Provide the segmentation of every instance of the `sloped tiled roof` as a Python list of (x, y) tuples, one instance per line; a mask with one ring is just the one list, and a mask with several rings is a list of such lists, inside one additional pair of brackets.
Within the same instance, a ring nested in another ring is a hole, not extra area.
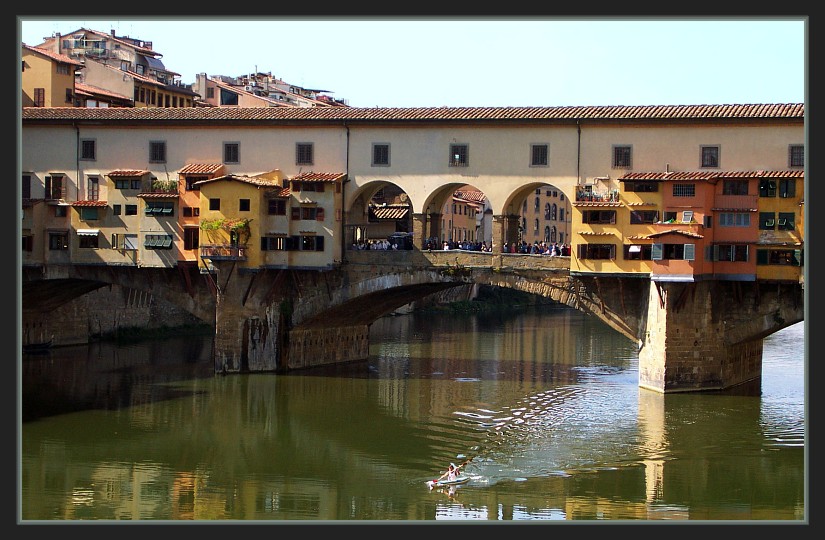
[(79, 201), (76, 201), (71, 204), (74, 207), (104, 207), (108, 205), (107, 201), (95, 200), (83, 200)]
[(270, 198), (285, 198), (290, 196), (291, 190), (287, 187), (279, 186), (267, 191), (265, 195)]
[(649, 238), (655, 238), (670, 234), (676, 234), (686, 236), (691, 238), (700, 239), (704, 238), (704, 236), (700, 234), (689, 231), (677, 229), (671, 229), (652, 233), (646, 236)]
[(38, 47), (22, 44), (23, 48), (42, 55), (51, 59), (57, 62), (78, 66), (82, 66), (84, 64), (66, 55), (57, 53)]
[(307, 171), (299, 174), (289, 179), (290, 181), (321, 182), (334, 182), (343, 179), (346, 175), (345, 173), (335, 172), (329, 172), (331, 173)]
[(388, 205), (384, 206), (370, 206), (370, 211), (376, 219), (385, 220), (397, 220), (405, 218), (408, 215), (410, 207), (407, 205)]
[(181, 174), (216, 174), (222, 171), (224, 165), (220, 163), (192, 163), (186, 165), (178, 171)]
[(220, 176), (215, 178), (202, 180), (195, 182), (194, 185), (202, 185), (222, 181), (235, 181), (261, 187), (273, 187), (277, 186), (280, 187), (278, 181), (261, 178), (254, 176), (229, 174), (229, 175)]
[(467, 201), (474, 202), (482, 203), (486, 198), (483, 192), (473, 189), (459, 189), (454, 193), (454, 197)]
[(618, 178), (619, 181), (634, 180), (644, 180), (673, 181), (696, 180), (728, 179), (737, 178), (801, 178), (805, 176), (803, 170), (761, 171), (702, 171), (636, 172), (626, 173)]
[(314, 107), (262, 107), (246, 108), (226, 107), (182, 108), (151, 107), (143, 108), (113, 108), (91, 109), (68, 107), (23, 107), (22, 121), (103, 121), (120, 122), (124, 121), (213, 122), (268, 122), (277, 123), (299, 121), (332, 122), (497, 122), (505, 121), (574, 123), (589, 120), (599, 122), (632, 121), (664, 122), (734, 120), (752, 119), (757, 120), (772, 119), (804, 121), (805, 107), (803, 103), (781, 104), (630, 106), (491, 107), (424, 107), (402, 108)]
[(106, 174), (110, 177), (137, 177), (145, 175), (151, 172), (147, 170), (114, 170)]
[(75, 82), (75, 92), (78, 94), (92, 96), (96, 95), (101, 96), (106, 96), (130, 102), (133, 100), (130, 97), (107, 90), (99, 87), (79, 82)]

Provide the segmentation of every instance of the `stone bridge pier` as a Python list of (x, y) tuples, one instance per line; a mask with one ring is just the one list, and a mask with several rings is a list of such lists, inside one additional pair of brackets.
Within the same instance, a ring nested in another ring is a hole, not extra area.
[(639, 386), (664, 393), (720, 390), (761, 379), (763, 338), (803, 319), (803, 289), (799, 284), (717, 281), (702, 281), (694, 283), (650, 283), (644, 332), (640, 335), (639, 370)]

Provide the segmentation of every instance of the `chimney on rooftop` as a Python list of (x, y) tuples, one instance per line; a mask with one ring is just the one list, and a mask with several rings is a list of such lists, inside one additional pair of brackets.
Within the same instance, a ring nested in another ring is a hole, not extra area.
[(112, 37), (116, 37), (115, 29), (111, 29), (111, 35)]

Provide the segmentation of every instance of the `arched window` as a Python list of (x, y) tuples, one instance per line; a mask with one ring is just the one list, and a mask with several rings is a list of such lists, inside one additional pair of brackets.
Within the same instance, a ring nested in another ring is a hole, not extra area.
[(539, 231), (539, 221), (540, 220), (536, 219), (534, 221), (534, 231), (537, 235)]
[(538, 197), (535, 197), (535, 201), (534, 208), (535, 212), (538, 212), (540, 207), (540, 197), (536, 196)]
[(555, 226), (554, 225), (551, 229), (550, 238), (550, 242), (556, 242), (557, 230)]
[(551, 242), (551, 230), (549, 226), (545, 226), (544, 231), (544, 236), (543, 238), (545, 242)]
[(523, 207), (522, 212), (525, 213), (527, 212), (527, 200), (525, 199), (523, 203)]
[(550, 203), (546, 203), (545, 205), (544, 212), (544, 219), (547, 220), (551, 219), (551, 207)]
[(551, 207), (551, 215), (550, 219), (553, 220), (557, 220), (557, 205), (554, 203)]

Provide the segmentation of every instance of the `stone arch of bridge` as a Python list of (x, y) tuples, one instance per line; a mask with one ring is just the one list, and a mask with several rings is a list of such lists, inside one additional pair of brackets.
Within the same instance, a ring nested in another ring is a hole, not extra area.
[(565, 273), (549, 278), (546, 273), (537, 272), (532, 276), (527, 276), (523, 273), (488, 269), (473, 269), (458, 266), (438, 269), (419, 269), (401, 268), (388, 270), (379, 275), (367, 276), (362, 279), (343, 279), (340, 287), (333, 291), (325, 288), (304, 295), (292, 315), (292, 327), (299, 330), (320, 327), (330, 328), (369, 324), (403, 306), (449, 289), (462, 286), (483, 285), (512, 289), (544, 297), (597, 317), (633, 341), (637, 341), (638, 330), (637, 325), (604, 313), (602, 300), (593, 297), (587, 286)]
[(535, 190), (548, 185), (560, 191), (571, 200), (568, 192), (573, 185), (569, 182), (553, 183), (554, 178), (539, 178), (502, 189), (498, 177), (491, 183), (492, 178), (478, 177), (466, 178), (445, 177), (444, 182), (429, 188), (416, 186), (409, 190), (409, 184), (401, 179), (380, 178), (369, 180), (361, 184), (355, 184), (353, 191), (348, 193), (344, 203), (347, 222), (352, 228), (368, 224), (368, 203), (378, 191), (390, 185), (395, 186), (404, 192), (408, 198), (411, 211), (419, 222), (414, 228), (416, 246), (424, 246), (426, 238), (441, 237), (441, 213), (444, 205), (448, 203), (456, 190), (464, 186), (470, 186), (484, 194), (494, 215), (498, 216), (499, 226), (494, 232), (492, 240), (495, 247), (518, 240), (518, 231), (521, 224), (518, 217), (525, 201)]

